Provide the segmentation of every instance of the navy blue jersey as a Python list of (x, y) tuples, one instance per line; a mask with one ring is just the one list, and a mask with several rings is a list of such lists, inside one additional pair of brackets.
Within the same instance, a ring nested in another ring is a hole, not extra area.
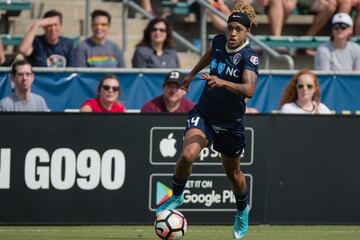
[[(225, 48), (227, 40), (225, 35), (218, 35), (213, 39), (212, 46), (212, 58), (210, 66), (210, 74), (215, 75), (221, 79), (222, 79), (236, 83), (243, 83), (242, 76), (244, 70), (249, 70), (258, 74), (258, 65), (259, 63), (257, 55), (253, 49), (248, 45), (247, 45), (237, 52), (231, 53), (227, 53)], [(199, 101), (196, 106), (197, 110), (201, 112), (214, 123), (238, 122), (242, 122), (246, 107), (244, 97), (236, 95), (236, 94), (224, 88), (209, 88), (207, 83), (203, 90)]]

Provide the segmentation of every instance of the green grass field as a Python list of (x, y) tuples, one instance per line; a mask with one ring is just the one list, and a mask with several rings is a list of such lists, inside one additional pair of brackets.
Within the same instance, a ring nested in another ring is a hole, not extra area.
[[(118, 226), (15, 226), (0, 226), (0, 240), (93, 240), (123, 240), (144, 239), (148, 240), (152, 239), (157, 240), (153, 227), (149, 225), (145, 226), (126, 226), (120, 225)], [(245, 240), (360, 240), (360, 226), (275, 226), (261, 225), (259, 226), (251, 226), (248, 234)], [(232, 226), (208, 226), (190, 225), (184, 240), (219, 240), (232, 239)]]

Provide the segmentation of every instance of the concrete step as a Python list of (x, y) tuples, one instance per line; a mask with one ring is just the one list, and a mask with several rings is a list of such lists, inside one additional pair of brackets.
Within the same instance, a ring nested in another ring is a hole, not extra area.
[[(63, 19), (62, 34), (66, 36), (80, 36), (84, 35), (85, 27), (84, 21), (82, 19), (74, 18)], [(10, 22), (10, 34), (25, 34), (26, 32), (36, 19), (12, 18)], [(128, 19), (128, 31), (127, 35), (135, 35), (140, 36), (137, 38), (141, 38), (143, 34), (143, 27), (147, 25), (147, 20), (141, 19)], [(111, 27), (109, 35), (122, 35), (122, 18), (113, 18)], [(39, 29), (37, 34), (42, 34), (44, 29)]]
[[(34, 18), (42, 17), (45, 12), (52, 9), (55, 9), (63, 13), (63, 19), (77, 17), (83, 19), (85, 18), (85, 0), (60, 0), (62, 1), (54, 0), (33, 0), (33, 9), (31, 12), (31, 17)], [(100, 9), (108, 11), (112, 17), (122, 17), (122, 2), (105, 2), (101, 0), (90, 0), (90, 11), (96, 9)], [(20, 16), (25, 18), (29, 16), (29, 14), (25, 12)]]

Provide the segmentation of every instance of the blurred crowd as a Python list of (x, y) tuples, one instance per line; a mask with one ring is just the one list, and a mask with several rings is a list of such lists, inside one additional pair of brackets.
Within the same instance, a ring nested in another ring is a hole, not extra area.
[[(18, 48), (18, 55), (12, 62), (11, 78), (13, 83), (14, 89), (11, 95), (0, 101), (0, 111), (49, 111), (45, 101), (41, 96), (31, 93), (31, 85), (35, 78), (32, 67), (85, 67), (108, 68), (127, 68), (123, 52), (115, 42), (108, 40), (112, 17), (108, 11), (97, 9), (91, 13), (91, 36), (77, 44), (71, 39), (61, 34), (63, 19), (62, 12), (55, 10), (49, 10), (29, 27)], [(283, 28), (290, 16), (296, 12), (300, 14), (305, 13), (314, 15), (313, 22), (303, 35), (310, 36), (315, 36), (326, 26), (330, 26), (329, 41), (320, 45), (317, 49), (307, 49), (307, 54), (314, 56), (314, 63), (313, 70), (355, 71), (360, 70), (360, 46), (351, 41), (352, 35), (360, 36), (360, 0), (318, 0), (314, 1), (300, 0), (245, 0), (252, 5), (257, 13), (266, 14), (269, 21), (269, 35), (279, 36), (283, 34)], [(153, 6), (155, 1), (147, 0), (142, 0), (141, 4), (146, 11), (154, 16), (144, 28), (142, 38), (137, 44), (131, 59), (132, 68), (165, 68), (169, 69), (162, 86), (163, 94), (145, 103), (142, 112), (188, 112), (194, 104), (185, 97), (185, 93), (180, 89), (181, 85), (182, 73), (173, 70), (181, 67), (172, 31), (172, 27), (165, 13)], [(290, 80), (288, 86), (285, 90), (279, 106), (280, 112), (297, 113), (330, 113), (330, 109), (320, 102), (320, 87), (316, 76), (311, 69), (303, 69)], [(87, 100), (78, 108), (83, 112), (126, 112), (126, 107), (119, 100), (121, 93), (120, 79), (113, 75), (108, 75), (99, 81), (96, 97)], [(237, 0), (207, 0), (213, 8), (228, 16)], [(226, 31), (226, 22), (207, 9), (206, 14), (220, 34)], [(0, 64), (7, 62), (2, 43), (0, 41)], [(186, 1), (194, 9), (198, 8), (196, 1)], [(256, 109), (248, 108), (247, 113), (257, 113)], [(37, 35), (39, 29), (43, 29), (43, 34)], [(170, 0), (175, 4), (182, 0)]]

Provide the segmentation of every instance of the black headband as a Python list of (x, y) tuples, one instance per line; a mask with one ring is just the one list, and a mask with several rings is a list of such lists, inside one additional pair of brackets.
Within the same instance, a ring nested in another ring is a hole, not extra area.
[(241, 24), (247, 28), (250, 28), (251, 24), (251, 22), (247, 15), (241, 12), (233, 12), (229, 17), (227, 22), (237, 22)]

